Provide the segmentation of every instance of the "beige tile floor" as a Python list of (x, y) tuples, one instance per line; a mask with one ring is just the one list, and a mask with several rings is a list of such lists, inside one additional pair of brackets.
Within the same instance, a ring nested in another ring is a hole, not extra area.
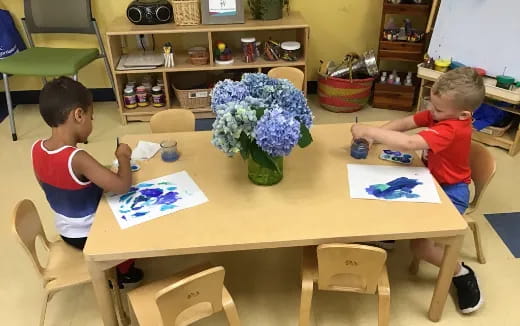
[[(0, 249), (0, 325), (37, 325), (40, 310), (41, 284), (28, 258), (11, 233), (11, 210), (17, 201), (24, 198), (32, 199), (40, 211), (45, 229), (51, 238), (55, 236), (51, 212), (32, 174), (29, 150), (34, 140), (48, 136), (49, 130), (40, 118), (36, 106), (20, 106), (15, 110), (20, 141), (11, 142), (7, 119), (0, 124)], [(196, 261), (209, 260), (216, 264), (223, 264), (227, 270), (226, 283), (235, 299), (243, 325), (261, 326), (280, 325), (296, 325), (299, 300), (299, 250), (292, 248), (141, 260), (138, 264), (146, 271), (147, 280), (164, 276)], [(488, 263), (482, 266), (476, 262), (471, 236), (467, 236), (462, 253), (463, 257), (478, 273), (487, 302), (482, 310), (471, 316), (463, 316), (456, 311), (453, 300), (449, 298), (440, 325), (489, 325), (520, 326), (520, 314), (518, 310), (520, 299), (520, 262), (514, 258), (483, 217), (481, 213), (520, 211), (520, 201), (514, 199), (518, 194), (515, 190), (520, 178), (516, 170), (520, 165), (520, 155), (512, 159), (503, 150), (491, 148), (497, 160), (498, 171), (475, 217), (481, 226)], [(432, 325), (426, 316), (437, 270), (423, 263), (418, 277), (407, 275), (407, 267), (410, 257), (406, 242), (400, 242), (389, 256), (389, 271), (392, 291), (391, 322), (393, 326)], [(377, 325), (376, 302), (375, 297), (350, 294), (321, 292), (316, 294), (313, 309), (313, 324), (322, 326)], [(85, 285), (56, 294), (49, 305), (46, 325), (94, 326), (103, 324), (97, 311), (91, 285)], [(95, 127), (89, 143), (84, 147), (100, 161), (107, 164), (112, 161), (116, 135), (148, 132), (147, 123), (132, 123), (122, 127), (114, 102), (95, 104)], [(353, 122), (355, 114), (333, 114), (312, 103), (317, 123)], [(357, 114), (361, 121), (385, 120), (400, 117), (406, 113), (367, 108)], [(196, 325), (225, 325), (223, 315), (201, 322)], [(417, 218), (421, 218), (421, 212), (417, 211)]]

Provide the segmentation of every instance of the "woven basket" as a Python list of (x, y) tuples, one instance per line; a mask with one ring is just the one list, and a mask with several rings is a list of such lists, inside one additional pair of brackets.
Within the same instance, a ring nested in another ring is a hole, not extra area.
[(200, 4), (199, 0), (182, 0), (178, 1), (171, 1), (173, 7), (174, 13), (174, 20), (177, 25), (198, 25), (201, 23)]
[(512, 126), (513, 122), (512, 120), (509, 124), (504, 127), (501, 127), (489, 126), (480, 130), (479, 132), (483, 133), (496, 137), (500, 137), (504, 135), (506, 131), (510, 129)]
[(355, 112), (361, 110), (368, 102), (373, 84), (375, 78), (357, 79), (344, 79), (332, 77), (329, 77), (321, 75), (318, 81), (318, 92), (320, 105), (327, 110), (335, 112)]
[(182, 90), (175, 87), (175, 85), (172, 85), (176, 96), (179, 102), (181, 107), (190, 109), (194, 108), (209, 107), (210, 105), (210, 95), (211, 89), (196, 89)]

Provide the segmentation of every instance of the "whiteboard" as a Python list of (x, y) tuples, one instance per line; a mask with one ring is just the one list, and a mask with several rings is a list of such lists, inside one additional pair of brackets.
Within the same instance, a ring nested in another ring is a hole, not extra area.
[(429, 47), (428, 54), (434, 58), (451, 58), (468, 66), (485, 68), (489, 76), (502, 75), (506, 66), (506, 74), (520, 81), (520, 1), (516, 0), (442, 0)]

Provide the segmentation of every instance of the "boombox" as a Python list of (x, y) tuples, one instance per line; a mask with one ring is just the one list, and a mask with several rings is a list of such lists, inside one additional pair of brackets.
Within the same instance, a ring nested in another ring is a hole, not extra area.
[(171, 4), (166, 0), (136, 0), (131, 2), (127, 9), (127, 16), (130, 21), (135, 24), (140, 25), (153, 25), (157, 24), (170, 23), (173, 19), (173, 9)]

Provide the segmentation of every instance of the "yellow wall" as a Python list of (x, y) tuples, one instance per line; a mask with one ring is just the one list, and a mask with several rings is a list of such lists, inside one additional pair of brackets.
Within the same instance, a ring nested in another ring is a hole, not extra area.
[[(300, 11), (310, 26), (310, 48), (308, 63), (308, 70), (311, 79), (316, 79), (315, 73), (319, 66), (319, 59), (340, 61), (345, 53), (353, 51), (360, 53), (368, 49), (377, 49), (381, 13), (383, 0), (291, 0), (291, 11)], [(101, 31), (103, 34), (107, 25), (117, 16), (123, 16), (130, 0), (92, 0), (93, 11)], [(84, 35), (34, 35), (36, 45), (59, 47), (97, 47), (95, 36)], [(102, 61), (98, 60), (93, 64), (89, 65), (80, 72), (80, 79), (88, 88), (101, 88), (110, 87)], [(14, 90), (32, 90), (41, 88), (41, 82), (38, 78), (30, 77), (15, 77), (9, 79)], [(23, 0), (0, 0), (0, 8), (10, 10), (21, 32), (20, 19), (23, 15)]]

